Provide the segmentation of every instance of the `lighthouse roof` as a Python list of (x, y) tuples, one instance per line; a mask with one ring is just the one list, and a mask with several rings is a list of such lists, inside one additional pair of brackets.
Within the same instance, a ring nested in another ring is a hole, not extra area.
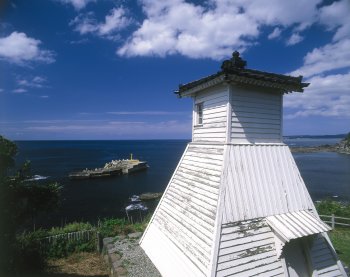
[(240, 56), (239, 52), (234, 51), (230, 60), (226, 60), (222, 63), (220, 71), (214, 74), (186, 84), (181, 84), (176, 92), (180, 97), (189, 96), (201, 90), (224, 82), (270, 88), (276, 89), (282, 93), (297, 92), (303, 92), (303, 89), (309, 85), (309, 83), (302, 83), (302, 76), (295, 77), (286, 75), (267, 72), (245, 68), (247, 63)]

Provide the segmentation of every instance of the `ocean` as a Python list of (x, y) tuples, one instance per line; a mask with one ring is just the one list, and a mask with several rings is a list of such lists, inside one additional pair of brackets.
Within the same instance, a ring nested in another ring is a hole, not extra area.
[[(39, 183), (56, 182), (62, 185), (61, 204), (57, 211), (40, 215), (36, 223), (37, 227), (47, 227), (56, 226), (75, 221), (89, 221), (94, 223), (99, 219), (107, 217), (125, 217), (125, 208), (129, 203), (130, 196), (147, 192), (162, 192), (166, 187), (189, 140), (131, 140), (127, 141), (16, 141), (19, 151), (16, 161), (18, 165), (27, 160), (31, 160), (32, 174), (37, 177)], [(342, 201), (350, 201), (350, 155), (326, 152), (318, 153), (292, 153), (295, 159), (304, 180), (314, 201), (330, 197)], [(69, 180), (68, 174), (73, 171), (81, 170), (85, 168), (97, 168), (112, 160), (130, 158), (131, 152), (135, 159), (147, 161), (150, 166), (148, 170), (133, 174), (101, 179), (77, 180)], [(337, 143), (340, 139), (316, 139), (305, 138), (301, 139), (285, 139), (287, 144), (293, 146), (312, 146)]]

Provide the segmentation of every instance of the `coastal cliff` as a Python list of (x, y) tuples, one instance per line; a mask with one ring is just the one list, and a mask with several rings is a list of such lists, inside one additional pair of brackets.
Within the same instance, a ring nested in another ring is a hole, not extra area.
[(346, 138), (342, 140), (339, 144), (336, 145), (336, 150), (337, 152), (346, 154), (350, 154), (350, 133), (349, 133)]

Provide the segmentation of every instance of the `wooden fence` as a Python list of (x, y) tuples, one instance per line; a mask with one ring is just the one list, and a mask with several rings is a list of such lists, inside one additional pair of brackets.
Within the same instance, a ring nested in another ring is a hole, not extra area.
[(84, 230), (82, 231), (81, 231), (66, 233), (59, 234), (46, 237), (40, 239), (41, 242), (44, 242), (49, 244), (53, 243), (58, 240), (76, 241), (79, 240), (88, 241), (93, 238), (94, 235), (96, 235), (96, 231), (94, 230)]
[(41, 238), (39, 239), (41, 244), (47, 245), (51, 245), (58, 241), (62, 240), (67, 241), (78, 241), (78, 240), (87, 242), (93, 239), (96, 239), (96, 246), (98, 251), (100, 252), (102, 251), (103, 243), (101, 233), (95, 230), (84, 230), (80, 231), (67, 233), (64, 233), (50, 236)]
[(329, 224), (332, 228), (334, 230), (336, 225), (346, 227), (350, 227), (350, 218), (340, 217), (338, 217), (333, 214), (331, 215), (319, 215), (324, 222)]

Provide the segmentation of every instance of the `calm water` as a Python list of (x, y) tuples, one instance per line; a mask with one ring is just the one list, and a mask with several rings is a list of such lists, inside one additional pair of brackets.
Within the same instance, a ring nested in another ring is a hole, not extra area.
[[(150, 141), (24, 141), (16, 142), (19, 148), (18, 163), (31, 159), (33, 174), (49, 177), (39, 182), (58, 181), (63, 187), (61, 208), (56, 212), (41, 218), (37, 224), (47, 227), (77, 220), (84, 220), (95, 221), (99, 218), (108, 217), (125, 217), (124, 208), (128, 203), (128, 199), (131, 195), (146, 192), (159, 192), (164, 190), (188, 142), (187, 140), (154, 140)], [(331, 153), (310, 153), (304, 154), (298, 153), (294, 156), (311, 195), (314, 200), (335, 196), (340, 200), (350, 200), (350, 155)], [(148, 161), (150, 166), (148, 170), (131, 175), (119, 176), (113, 178), (71, 181), (67, 177), (69, 172), (86, 168), (102, 167), (105, 163), (115, 159), (125, 159), (130, 157), (131, 152), (135, 158)], [(306, 146), (337, 143), (338, 139), (321, 140), (317, 139), (290, 139), (285, 142), (291, 145), (299, 145)]]

